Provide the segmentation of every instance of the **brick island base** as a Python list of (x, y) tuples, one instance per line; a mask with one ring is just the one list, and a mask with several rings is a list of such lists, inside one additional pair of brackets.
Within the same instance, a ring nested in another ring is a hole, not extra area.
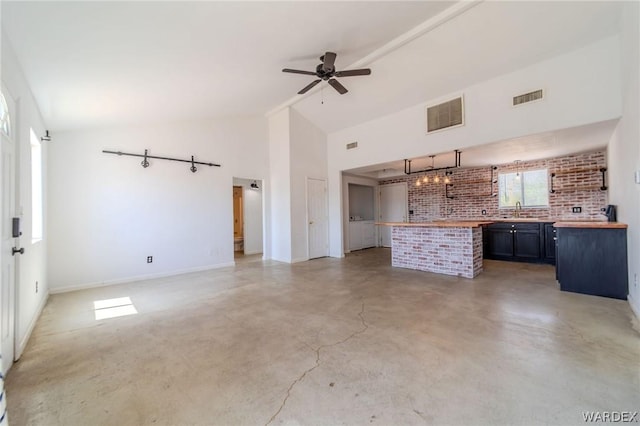
[(478, 225), (472, 227), (467, 224), (460, 226), (437, 224), (430, 226), (426, 224), (406, 224), (392, 224), (392, 266), (470, 278), (477, 276), (483, 269), (482, 228)]

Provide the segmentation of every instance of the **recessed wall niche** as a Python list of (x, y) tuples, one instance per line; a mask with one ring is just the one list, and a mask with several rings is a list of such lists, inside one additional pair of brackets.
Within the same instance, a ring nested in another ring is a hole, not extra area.
[(349, 215), (350, 221), (369, 220), (374, 220), (374, 187), (355, 184), (348, 184), (349, 192)]

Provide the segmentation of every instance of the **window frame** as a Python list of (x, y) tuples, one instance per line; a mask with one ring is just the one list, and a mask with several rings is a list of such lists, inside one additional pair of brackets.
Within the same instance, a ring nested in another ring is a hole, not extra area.
[[(548, 168), (539, 168), (537, 169), (525, 170), (513, 172), (513, 171), (502, 173), (498, 173), (498, 209), (514, 209), (516, 205), (502, 205), (503, 182), (506, 180), (506, 176), (516, 175), (518, 172), (520, 175), (520, 190), (522, 201), (521, 209), (530, 208), (550, 208), (549, 200), (548, 183)], [(531, 205), (526, 203), (525, 195), (526, 175), (537, 172), (544, 172), (544, 174), (547, 178), (545, 196), (546, 194), (546, 204), (539, 204)]]

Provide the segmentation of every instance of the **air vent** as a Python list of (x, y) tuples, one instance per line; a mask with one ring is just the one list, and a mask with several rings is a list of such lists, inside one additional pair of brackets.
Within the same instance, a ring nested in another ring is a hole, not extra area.
[(539, 100), (543, 98), (543, 89), (538, 90), (523, 94), (513, 97), (513, 106), (515, 106), (534, 101)]
[(356, 142), (353, 142), (346, 144), (346, 148), (347, 150), (357, 148), (358, 144), (357, 140)]
[(458, 126), (463, 124), (463, 101), (462, 96), (440, 104), (427, 107), (427, 133), (451, 127)]

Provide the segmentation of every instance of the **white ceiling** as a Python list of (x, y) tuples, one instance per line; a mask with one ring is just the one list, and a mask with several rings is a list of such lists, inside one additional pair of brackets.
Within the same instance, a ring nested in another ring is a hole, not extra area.
[[(467, 2), (398, 1), (190, 2), (169, 1), (127, 2), (22, 2), (2, 1), (2, 32), (11, 40), (50, 131), (80, 128), (213, 118), (263, 115), (287, 103), (328, 133), (401, 110), (588, 44), (618, 32), (621, 3), (612, 1), (507, 1)], [(541, 158), (603, 147), (613, 130), (611, 122), (549, 135), (537, 135), (465, 151), (462, 158), (465, 166)], [(282, 67), (313, 70), (319, 62), (318, 57), (329, 49), (338, 53), (336, 69), (370, 66), (373, 75), (339, 79), (350, 91), (342, 97), (324, 82), (305, 96), (294, 95), (314, 77), (281, 73)], [(358, 173), (398, 167), (390, 164), (374, 166)], [(446, 156), (438, 156), (435, 162), (446, 161)]]
[(177, 2), (154, 1), (150, 2), (21, 2), (2, 1), (2, 28), (14, 47), (48, 127), (53, 131), (66, 129), (151, 122), (262, 115), (294, 94), (309, 82), (308, 77), (281, 73), (283, 67), (311, 69), (319, 62), (317, 58), (327, 50), (338, 52), (338, 65), (352, 63), (396, 37), (450, 6), (453, 2)]
[(620, 2), (540, 1), (489, 1), (480, 3), (424, 35), (371, 63), (372, 75), (368, 77), (357, 77), (340, 80), (351, 91), (342, 97), (329, 88), (324, 89), (324, 105), (321, 101), (321, 93), (315, 93), (295, 104), (295, 109), (329, 133), (374, 119), (463, 89), (469, 86), (519, 69), (565, 52), (573, 50), (619, 32)]

